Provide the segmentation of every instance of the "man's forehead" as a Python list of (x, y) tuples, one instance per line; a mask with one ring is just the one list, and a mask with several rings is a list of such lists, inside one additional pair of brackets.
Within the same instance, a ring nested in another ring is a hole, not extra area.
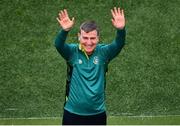
[(89, 32), (85, 32), (85, 31), (81, 29), (81, 31), (80, 31), (82, 35), (88, 35), (97, 36), (97, 31), (95, 30)]

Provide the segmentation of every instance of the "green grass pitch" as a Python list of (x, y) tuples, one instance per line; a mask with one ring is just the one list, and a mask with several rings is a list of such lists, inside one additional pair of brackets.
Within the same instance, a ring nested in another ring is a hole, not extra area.
[[(141, 123), (146, 124), (159, 122), (161, 124), (178, 124), (179, 117), (170, 117), (167, 115), (180, 115), (180, 22), (180, 0), (83, 0), (1, 0), (0, 5), (0, 95), (0, 122), (7, 121), (3, 118), (26, 118), (61, 117), (64, 103), (65, 84), (66, 72), (66, 63), (57, 52), (54, 46), (54, 39), (60, 29), (56, 20), (59, 10), (66, 8), (68, 10), (70, 17), (75, 17), (76, 22), (67, 39), (67, 43), (77, 42), (77, 33), (82, 22), (89, 19), (95, 20), (100, 27), (100, 41), (107, 44), (113, 41), (116, 32), (111, 23), (111, 15), (110, 10), (115, 6), (119, 6), (124, 9), (126, 20), (126, 44), (119, 55), (110, 63), (107, 78), (106, 96), (107, 112), (108, 116), (114, 118), (109, 118), (109, 124), (121, 123), (122, 124), (137, 124)], [(58, 124), (59, 120), (49, 119), (46, 124), (53, 123)], [(33, 123), (47, 122), (45, 120), (33, 120)], [(16, 123), (21, 123), (21, 120), (15, 120)], [(157, 117), (162, 115), (164, 118)], [(153, 118), (145, 118), (151, 116)]]

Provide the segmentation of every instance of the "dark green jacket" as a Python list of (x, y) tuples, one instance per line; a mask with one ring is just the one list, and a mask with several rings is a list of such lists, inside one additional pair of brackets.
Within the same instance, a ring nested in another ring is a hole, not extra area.
[(83, 51), (79, 48), (79, 44), (69, 44), (65, 43), (68, 33), (67, 31), (61, 30), (57, 36), (56, 40), (55, 41), (55, 46), (58, 51), (65, 60), (71, 65), (73, 69), (71, 78), (70, 79), (70, 89), (68, 99), (66, 103), (64, 108), (68, 111), (75, 114), (82, 115), (93, 115), (101, 113), (105, 111), (105, 70), (109, 61), (111, 61), (114, 57), (118, 55), (124, 45), (125, 41), (125, 29), (121, 30), (117, 30), (117, 34), (115, 40), (111, 43), (106, 45), (104, 44), (97, 44), (97, 45), (92, 55), (91, 55), (87, 58)]

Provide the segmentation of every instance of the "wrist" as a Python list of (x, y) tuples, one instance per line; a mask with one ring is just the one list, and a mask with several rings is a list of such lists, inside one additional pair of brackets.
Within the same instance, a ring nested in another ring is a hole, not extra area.
[(61, 28), (63, 29), (63, 30), (67, 32), (71, 30), (70, 28), (68, 29)]
[(61, 33), (62, 33), (64, 37), (66, 35), (70, 32), (63, 29), (61, 29)]
[(121, 30), (125, 29), (125, 26), (123, 27), (116, 28), (117, 30)]
[(123, 29), (118, 29), (117, 27), (117, 33), (120, 34), (124, 32), (125, 31), (125, 27), (121, 28)]

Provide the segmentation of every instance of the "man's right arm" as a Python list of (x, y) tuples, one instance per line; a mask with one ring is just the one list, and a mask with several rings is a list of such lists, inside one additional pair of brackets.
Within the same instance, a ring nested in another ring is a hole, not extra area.
[(57, 36), (55, 42), (55, 46), (58, 51), (61, 55), (61, 56), (67, 60), (71, 57), (73, 52), (73, 48), (70, 44), (66, 44), (65, 42), (69, 31), (70, 31), (74, 24), (74, 18), (72, 18), (72, 20), (69, 18), (68, 13), (66, 9), (62, 10), (61, 10), (58, 15), (60, 15), (56, 18), (59, 24), (62, 28), (62, 29)]
[(58, 34), (55, 40), (55, 46), (57, 50), (61, 55), (64, 59), (68, 60), (71, 56), (73, 52), (73, 48), (69, 45), (71, 44), (67, 44), (65, 43), (68, 33), (69, 32), (62, 29)]

